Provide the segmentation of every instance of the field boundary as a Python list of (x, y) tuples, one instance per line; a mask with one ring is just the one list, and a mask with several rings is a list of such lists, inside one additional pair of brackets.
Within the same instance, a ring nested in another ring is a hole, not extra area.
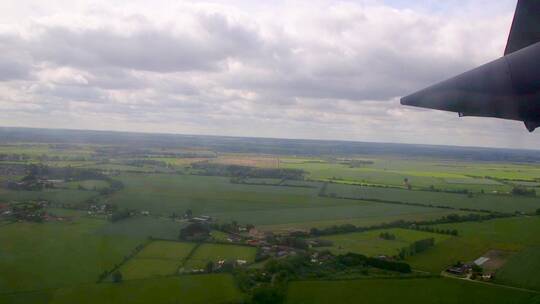
[(129, 255), (125, 256), (123, 260), (118, 264), (115, 264), (113, 268), (109, 271), (104, 271), (100, 276), (96, 282), (97, 284), (101, 283), (108, 277), (116, 271), (117, 271), (130, 260), (132, 259), (153, 241), (152, 239), (148, 239), (147, 241), (135, 247), (135, 248)]

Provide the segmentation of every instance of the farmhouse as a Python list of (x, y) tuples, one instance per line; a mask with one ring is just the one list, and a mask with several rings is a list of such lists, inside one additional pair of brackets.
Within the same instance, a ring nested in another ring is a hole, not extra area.
[(471, 271), (472, 267), (472, 265), (468, 264), (457, 264), (459, 265), (455, 265), (446, 269), (446, 272), (454, 275), (463, 276), (467, 274)]

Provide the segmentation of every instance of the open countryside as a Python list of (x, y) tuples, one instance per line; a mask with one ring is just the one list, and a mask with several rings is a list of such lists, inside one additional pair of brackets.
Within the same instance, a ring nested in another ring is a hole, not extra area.
[[(465, 148), (448, 151), (441, 147), (353, 143), (343, 143), (341, 148), (328, 149), (323, 141), (272, 140), (271, 149), (265, 150), (263, 144), (240, 138), (176, 137), (175, 141), (156, 135), (135, 134), (136, 143), (116, 133), (93, 134), (89, 131), (41, 131), (41, 142), (32, 142), (22, 129), (17, 137), (0, 143), (0, 303), (299, 303), (356, 303), (360, 297), (368, 303), (459, 303), (465, 298), (474, 303), (540, 303), (540, 198), (540, 158), (535, 151), (497, 150), (504, 158), (490, 158), (483, 149)], [(93, 141), (82, 143), (77, 139), (91, 135)]]

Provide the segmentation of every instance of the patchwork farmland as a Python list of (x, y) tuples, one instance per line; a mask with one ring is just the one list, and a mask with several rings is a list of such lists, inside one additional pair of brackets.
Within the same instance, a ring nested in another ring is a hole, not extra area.
[[(52, 143), (0, 143), (0, 153), (7, 155), (0, 165), (0, 303), (147, 303), (261, 303), (348, 303), (362, 297), (368, 303), (410, 302), (421, 303), (458, 303), (452, 299), (466, 298), (476, 303), (534, 303), (539, 300), (540, 287), (536, 274), (540, 269), (539, 257), (540, 203), (536, 195), (540, 181), (540, 165), (529, 156), (509, 151), (508, 161), (485, 159), (471, 160), (469, 153), (426, 158), (419, 157), (427, 147), (404, 148), (398, 153), (367, 153), (365, 149), (346, 153), (330, 152), (323, 146), (305, 148), (306, 143), (274, 145), (272, 151), (258, 152), (249, 141), (215, 145), (212, 140), (203, 147), (197, 145), (170, 147), (167, 142), (135, 147), (125, 144), (76, 144), (62, 146)], [(464, 271), (457, 274), (450, 274), (449, 269)], [(426, 292), (419, 295), (416, 291), (420, 288)], [(245, 152), (233, 151), (240, 146)]]

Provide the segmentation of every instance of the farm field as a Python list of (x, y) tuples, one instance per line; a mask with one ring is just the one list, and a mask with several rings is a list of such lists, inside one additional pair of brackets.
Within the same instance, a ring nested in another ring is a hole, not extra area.
[[(372, 214), (366, 214), (362, 217), (352, 218), (348, 217), (340, 219), (303, 222), (293, 222), (282, 224), (258, 225), (259, 229), (269, 231), (288, 231), (296, 229), (324, 228), (336, 225), (351, 224), (362, 227), (366, 227), (388, 223), (400, 220), (407, 221), (425, 221), (434, 220), (451, 214), (466, 215), (474, 212), (469, 212), (453, 210), (449, 210), (430, 208), (432, 212), (416, 213), (408, 213), (404, 212), (399, 214), (389, 215), (393, 212), (378, 215)], [(413, 209), (403, 209), (406, 210), (415, 210)], [(422, 210), (426, 210), (426, 208), (422, 208)]]
[(540, 276), (538, 276), (540, 269), (540, 246), (531, 246), (512, 256), (496, 274), (496, 282), (503, 284), (511, 285), (531, 289), (540, 290)]
[(540, 200), (534, 198), (504, 195), (489, 195), (475, 194), (472, 198), (464, 194), (445, 193), (425, 191), (414, 191), (398, 189), (355, 186), (330, 183), (327, 188), (327, 194), (362, 199), (366, 200), (373, 199), (437, 206), (446, 206), (454, 208), (463, 208), (479, 210), (486, 210), (512, 213), (516, 211), (525, 212), (533, 212), (540, 207)]
[(185, 222), (177, 222), (168, 218), (145, 216), (135, 216), (124, 220), (116, 222), (108, 222), (99, 229), (97, 231), (98, 234), (127, 237), (146, 238), (150, 237), (175, 240), (178, 239), (180, 229), (187, 223)]
[(438, 225), (438, 227), (445, 229), (457, 229), (459, 233), (459, 237), (451, 238), (442, 242), (430, 250), (409, 258), (408, 262), (415, 268), (432, 272), (438, 273), (448, 266), (460, 261), (471, 261), (481, 256), (489, 250), (494, 249), (517, 252), (531, 246), (538, 246), (540, 243), (538, 236), (540, 229), (540, 221), (538, 217), (530, 217), (526, 218), (518, 218), (500, 219), (481, 222)]
[[(436, 244), (451, 237), (449, 236), (440, 234), (404, 229), (386, 229), (382, 230), (375, 230), (363, 232), (339, 234), (340, 235), (324, 236), (321, 239), (332, 241), (334, 244), (330, 247), (319, 247), (323, 250), (327, 249), (337, 254), (344, 254), (348, 252), (352, 252), (372, 256), (382, 255), (393, 256), (398, 254), (400, 249), (407, 247), (415, 241), (430, 238), (434, 238)], [(387, 240), (380, 238), (380, 234), (384, 232), (389, 233), (395, 236), (396, 240)]]
[(318, 189), (290, 187), (278, 187), (238, 184), (231, 184), (228, 178), (203, 176), (154, 174), (149, 176), (129, 174), (120, 176), (120, 180), (125, 184), (125, 188), (111, 197), (110, 201), (123, 208), (132, 208), (142, 210), (148, 210), (152, 213), (167, 216), (173, 213), (181, 214), (190, 208), (195, 214), (207, 214), (224, 221), (229, 221), (233, 220), (260, 225), (270, 225), (296, 223), (318, 222), (327, 220), (358, 219), (377, 217), (393, 217), (401, 215), (410, 216), (414, 214), (419, 215), (434, 213), (440, 214), (442, 210), (415, 206), (394, 206), (379, 203), (322, 198), (318, 196)]
[(71, 189), (76, 190), (82, 187), (83, 189), (90, 190), (98, 190), (103, 189), (109, 187), (109, 183), (105, 181), (101, 180), (82, 180), (84, 181), (80, 181), (68, 182), (63, 185), (69, 189)]
[(17, 191), (2, 189), (0, 189), (0, 201), (17, 201), (40, 200), (40, 199), (47, 200), (53, 203), (64, 204), (78, 204), (83, 202), (95, 196), (99, 193), (92, 191), (75, 190), (55, 189), (49, 189), (41, 191)]
[(433, 278), (434, 279), (366, 280), (334, 281), (300, 281), (291, 283), (288, 289), (286, 303), (295, 304), (355, 303), (363, 302), (372, 304), (395, 303), (436, 303), (453, 304), (463, 303), (463, 298), (473, 303), (486, 304), (506, 303), (519, 304), (538, 303), (540, 299), (540, 294), (468, 282), (462, 280)]
[[(259, 292), (278, 291), (286, 295), (283, 302), (266, 300), (271, 303), (461, 303), (463, 299), (475, 303), (540, 303), (539, 294), (522, 290), (539, 291), (540, 255), (540, 202), (536, 192), (540, 183), (540, 158), (529, 152), (500, 152), (497, 157), (467, 149), (455, 155), (441, 147), (433, 148), (404, 146), (398, 152), (365, 154), (371, 144), (341, 153), (335, 152), (351, 143), (334, 142), (323, 144), (319, 151), (303, 141), (287, 143), (275, 150), (275, 142), (255, 144), (265, 140), (204, 137), (183, 146), (193, 138), (175, 140), (166, 136), (161, 145), (136, 143), (116, 144), (117, 139), (96, 145), (23, 143), (0, 146), (0, 153), (9, 152), (0, 159), (0, 303), (243, 303), (257, 304)], [(493, 258), (483, 266), (485, 273), (496, 272), (489, 284), (447, 278), (443, 270), (459, 262), (469, 263), (486, 255)], [(391, 258), (415, 242), (434, 237), (435, 246), (399, 260)], [(420, 231), (426, 229), (458, 230), (458, 236)], [(312, 239), (331, 240), (332, 246), (312, 247)], [(227, 263), (223, 266), (219, 260), (246, 261), (247, 265)], [(412, 221), (423, 222), (419, 230), (413, 230)], [(381, 238), (383, 231), (393, 236), (389, 240)], [(50, 204), (37, 204), (32, 200), (47, 200)], [(54, 188), (46, 181), (59, 179)], [(357, 231), (334, 235), (337, 231)], [(369, 260), (355, 253), (376, 258)]]
[(165, 259), (169, 259), (180, 260), (186, 258), (195, 245), (194, 243), (171, 242), (165, 241), (153, 241), (146, 246), (142, 251), (137, 254), (137, 258), (148, 258)]
[[(118, 284), (109, 283), (81, 285), (69, 288), (63, 288), (44, 294), (34, 294), (32, 300), (41, 299), (44, 303), (57, 304), (86, 303), (90, 304), (97, 303), (131, 303), (135, 304), (150, 303), (162, 304), (175, 303), (231, 303), (238, 302), (242, 299), (242, 295), (235, 285), (231, 275), (214, 274), (210, 275), (184, 276), (128, 281)], [(10, 298), (0, 296), (0, 303), (9, 303)], [(210, 285), (213, 292), (207, 292)]]
[(483, 178), (487, 176), (498, 178), (517, 178), (521, 177), (532, 181), (536, 178), (540, 178), (540, 170), (526, 170), (515, 169), (514, 174), (508, 173), (508, 168), (491, 168), (491, 170), (476, 168), (477, 164), (446, 164), (441, 167), (441, 163), (426, 161), (412, 161), (376, 159), (373, 165), (352, 168), (339, 163), (323, 162), (291, 163), (286, 163), (282, 166), (289, 168), (303, 169), (307, 171), (310, 179), (326, 181), (331, 180), (342, 183), (363, 183), (379, 185), (386, 185), (404, 187), (404, 179), (408, 179), (410, 184), (414, 187), (421, 187), (426, 188), (432, 186), (439, 188), (453, 190), (461, 190), (466, 189), (476, 192), (483, 190), (487, 192), (496, 191), (509, 191), (511, 187), (493, 180)]
[(93, 234), (93, 232), (104, 224), (104, 220), (80, 218), (77, 222), (26, 223), (17, 223), (0, 227), (0, 270), (0, 292), (29, 291), (95, 282), (101, 272), (111, 269), (113, 265), (121, 260), (124, 256), (144, 241), (136, 238), (120, 238)]
[(142, 279), (164, 276), (171, 276), (177, 274), (179, 268), (191, 252), (195, 247), (195, 243), (186, 243), (166, 241), (151, 241), (133, 258), (120, 268), (120, 270), (125, 280)]
[(172, 259), (148, 258), (139, 258), (137, 257), (130, 260), (124, 265), (120, 269), (123, 276), (123, 280), (147, 279), (151, 278), (176, 275), (177, 271), (180, 261)]

